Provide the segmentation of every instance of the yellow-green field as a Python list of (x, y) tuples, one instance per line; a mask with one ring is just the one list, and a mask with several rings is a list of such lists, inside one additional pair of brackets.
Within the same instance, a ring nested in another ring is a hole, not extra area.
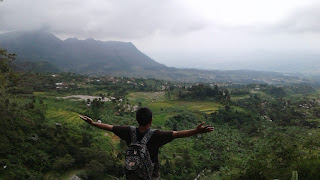
[(132, 92), (134, 93), (130, 93), (127, 97), (128, 100), (129, 98), (129, 101), (137, 103), (139, 102), (143, 103), (147, 102), (160, 101), (166, 99), (164, 98), (165, 92)]
[(146, 106), (150, 108), (151, 110), (156, 112), (161, 110), (161, 108), (170, 108), (175, 107), (184, 108), (193, 111), (198, 111), (203, 112), (209, 114), (219, 109), (219, 107), (223, 107), (224, 106), (218, 103), (205, 101), (186, 101), (170, 100), (166, 100), (164, 96), (166, 94), (163, 92), (133, 92), (135, 93), (130, 93), (127, 97), (131, 103), (136, 103), (141, 102), (142, 106)]
[(49, 108), (46, 115), (48, 119), (56, 120), (57, 122), (61, 122), (61, 121), (70, 123), (74, 123), (79, 124), (77, 123), (82, 123), (82, 121), (79, 117), (79, 114), (75, 112), (63, 110), (64, 109), (50, 108)]
[(161, 108), (180, 107), (179, 108), (187, 109), (193, 111), (199, 111), (204, 113), (209, 114), (218, 110), (219, 108), (224, 106), (220, 104), (219, 103), (203, 101), (155, 101), (157, 102), (147, 103), (146, 102), (146, 106), (147, 106), (154, 111), (160, 111)]

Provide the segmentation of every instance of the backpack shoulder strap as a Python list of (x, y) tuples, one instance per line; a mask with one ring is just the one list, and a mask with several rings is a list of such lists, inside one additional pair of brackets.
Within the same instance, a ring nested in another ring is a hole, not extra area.
[(149, 129), (148, 131), (144, 136), (141, 141), (141, 144), (147, 144), (147, 143), (155, 131), (154, 129)]
[(135, 143), (137, 141), (137, 137), (136, 128), (135, 126), (130, 126), (130, 133), (131, 139), (131, 143)]

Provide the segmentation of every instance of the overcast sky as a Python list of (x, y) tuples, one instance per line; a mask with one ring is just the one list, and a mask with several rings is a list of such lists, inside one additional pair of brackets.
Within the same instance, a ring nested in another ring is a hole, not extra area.
[(320, 52), (320, 0), (3, 0), (0, 4), (0, 32), (20, 30), (42, 29), (53, 33), (62, 39), (69, 37), (77, 37), (81, 39), (92, 38), (106, 41), (113, 40), (133, 42), (142, 52), (159, 62), (171, 66), (177, 66), (210, 67), (222, 62), (240, 62), (246, 59), (259, 60), (258, 56), (262, 53), (280, 53), (284, 54), (289, 52), (314, 53)]

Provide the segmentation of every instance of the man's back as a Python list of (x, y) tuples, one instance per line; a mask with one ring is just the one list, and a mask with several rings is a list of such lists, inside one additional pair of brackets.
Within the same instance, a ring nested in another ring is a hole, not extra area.
[[(171, 142), (173, 139), (173, 132), (169, 131), (155, 130), (155, 131), (151, 137), (147, 144), (148, 151), (149, 151), (152, 162), (155, 164), (153, 173), (153, 177), (159, 177), (160, 172), (159, 169), (159, 163), (158, 156), (159, 148), (165, 144)], [(131, 144), (130, 126), (113, 126), (112, 131), (112, 132), (118, 136), (123, 140), (126, 141), (127, 145)], [(143, 138), (147, 131), (141, 133), (137, 127), (136, 129), (137, 135), (137, 139), (139, 142)]]

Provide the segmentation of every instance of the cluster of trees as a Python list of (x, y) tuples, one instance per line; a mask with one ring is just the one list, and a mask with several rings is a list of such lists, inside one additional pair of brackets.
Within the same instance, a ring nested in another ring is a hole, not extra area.
[(16, 85), (17, 79), (18, 78), (17, 75), (12, 69), (13, 60), (14, 60), (16, 55), (8, 53), (6, 50), (2, 49), (0, 49), (0, 87), (1, 93), (4, 93), (12, 87)]
[[(309, 127), (293, 126), (279, 126), (273, 122), (267, 121), (262, 118), (257, 114), (249, 111), (239, 111), (226, 106), (207, 117), (207, 123), (212, 123), (215, 127), (215, 132), (186, 139), (178, 140), (164, 147), (161, 151), (160, 157), (164, 159), (161, 168), (162, 176), (166, 179), (193, 179), (198, 176), (199, 179), (288, 179), (292, 178), (292, 172), (298, 172), (299, 179), (320, 179), (319, 168), (320, 159), (318, 154), (317, 156), (320, 133), (316, 131), (308, 132)], [(195, 127), (198, 122), (204, 120), (187, 111), (176, 109), (166, 109), (165, 111), (176, 115), (168, 119), (166, 124), (167, 128), (187, 129)]]
[(219, 89), (219, 88), (216, 84), (212, 89), (209, 85), (203, 84), (199, 84), (195, 85), (190, 86), (192, 87), (184, 88), (183, 90), (183, 88), (178, 91), (178, 98), (182, 99), (197, 100), (207, 100), (209, 99), (221, 101), (229, 101), (230, 99), (230, 94), (228, 90), (226, 89)]
[(295, 96), (294, 98), (289, 97), (285, 98), (277, 98), (278, 96), (276, 95), (269, 97), (259, 94), (255, 94), (248, 97), (249, 98), (240, 99), (231, 103), (235, 105), (243, 108), (249, 111), (258, 115), (267, 121), (272, 121), (278, 125), (285, 126), (307, 126), (313, 128), (317, 128), (319, 125), (317, 121), (312, 121), (312, 119), (316, 119), (319, 117), (317, 113), (319, 109), (314, 101), (315, 100), (302, 100), (294, 103)]
[[(33, 92), (46, 92), (47, 94), (58, 95), (78, 94), (93, 95), (98, 95), (93, 92), (102, 91), (106, 91), (108, 92), (107, 96), (111, 96), (119, 98), (124, 97), (130, 92), (151, 92), (162, 91), (166, 87), (172, 86), (172, 83), (161, 80), (151, 78), (149, 79), (140, 78), (118, 77), (111, 77), (107, 76), (99, 77), (90, 77), (73, 73), (68, 72), (58, 73), (51, 73), (31, 72), (21, 71), (19, 77), (13, 77), (13, 75), (10, 76), (10, 83), (17, 82), (19, 79), (19, 83), (12, 88), (10, 90), (12, 94), (29, 94)], [(13, 60), (14, 56), (13, 54), (8, 54), (8, 56), (2, 61), (4, 65), (9, 67), (11, 61)], [(9, 76), (10, 72), (18, 72), (11, 70), (9, 71), (6, 76)], [(3, 67), (4, 71), (7, 67)], [(13, 78), (17, 78), (14, 82)], [(14, 69), (14, 64), (12, 64), (12, 65)], [(6, 84), (4, 81), (2, 84)], [(7, 53), (4, 49), (3, 51)]]
[[(314, 153), (318, 152), (319, 135), (317, 117), (318, 119), (318, 104), (314, 98), (309, 98), (301, 91), (294, 92), (291, 90), (297, 88), (278, 87), (267, 85), (250, 85), (253, 87), (240, 88), (244, 90), (231, 89), (232, 94), (244, 97), (225, 103), (225, 107), (218, 110), (210, 115), (204, 115), (201, 120), (196, 114), (189, 111), (185, 112), (178, 109), (164, 109), (169, 114), (175, 114), (166, 121), (166, 127), (174, 130), (178, 130), (192, 128), (200, 121), (208, 121), (215, 126), (215, 132), (207, 135), (195, 137), (177, 142), (172, 148), (170, 143), (168, 150), (163, 150), (162, 157), (166, 159), (163, 164), (167, 167), (162, 167), (162, 172), (165, 172), (164, 177), (169, 179), (173, 177), (176, 179), (191, 179), (198, 176), (201, 179), (268, 179), (273, 178), (286, 179), (290, 179), (294, 173), (298, 173), (300, 179), (320, 179), (319, 169), (320, 157)], [(192, 147), (192, 151), (187, 153), (180, 147)], [(290, 94), (302, 94), (300, 99)], [(205, 87), (197, 92), (205, 92), (207, 88)], [(183, 177), (178, 177), (177, 172), (183, 174)], [(250, 93), (250, 89), (253, 89), (254, 94)], [(209, 100), (209, 98), (205, 98), (202, 100)], [(201, 156), (206, 153), (208, 156)], [(168, 152), (175, 152), (171, 154)]]
[(141, 78), (118, 77), (113, 77), (112, 81), (109, 77), (100, 77), (102, 78), (97, 78), (90, 82), (87, 83), (95, 86), (96, 90), (106, 90), (111, 92), (115, 96), (119, 96), (123, 97), (129, 93), (130, 92), (155, 92), (164, 90), (165, 87), (169, 87), (171, 84), (171, 82), (167, 82), (163, 80), (160, 80), (152, 78), (147, 79)]
[(250, 90), (247, 88), (239, 88), (235, 89), (232, 89), (231, 93), (230, 94), (235, 96), (250, 95)]

